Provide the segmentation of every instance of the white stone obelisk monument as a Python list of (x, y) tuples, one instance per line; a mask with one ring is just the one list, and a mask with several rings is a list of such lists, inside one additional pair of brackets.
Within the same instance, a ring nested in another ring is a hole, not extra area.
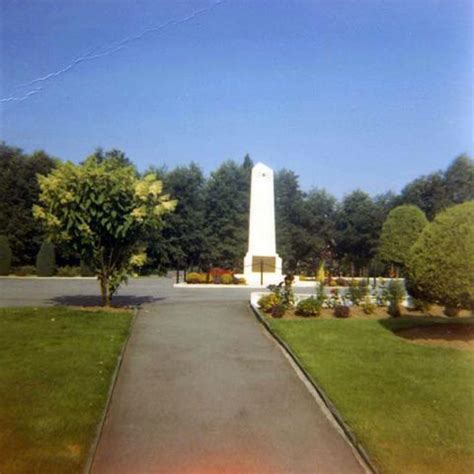
[(258, 163), (252, 168), (251, 184), (248, 251), (244, 259), (244, 276), (249, 284), (265, 284), (278, 283), (282, 281), (282, 260), (276, 252), (275, 214), (274, 207), (274, 185), (273, 170), (262, 163)]

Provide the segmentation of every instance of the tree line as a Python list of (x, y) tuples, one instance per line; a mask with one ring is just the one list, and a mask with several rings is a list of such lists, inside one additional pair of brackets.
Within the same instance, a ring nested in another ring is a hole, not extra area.
[[(379, 253), (381, 234), (384, 222), (392, 209), (404, 204), (416, 205), (430, 221), (442, 210), (456, 204), (474, 200), (474, 163), (468, 155), (459, 155), (446, 169), (422, 176), (409, 183), (397, 194), (392, 192), (371, 196), (362, 190), (355, 190), (339, 200), (322, 188), (305, 191), (301, 189), (298, 176), (292, 170), (284, 169), (275, 172), (275, 201), (277, 249), (284, 262), (286, 271), (313, 273), (323, 259), (331, 272), (356, 275), (383, 274), (389, 269)], [(164, 272), (169, 269), (206, 269), (216, 266), (240, 271), (247, 248), (250, 178), (253, 162), (247, 154), (241, 161), (227, 160), (207, 177), (196, 163), (169, 169), (165, 167), (152, 167), (140, 174), (133, 163), (121, 150), (104, 151), (99, 149), (92, 155), (97, 162), (106, 161), (112, 168), (131, 167), (138, 179), (152, 172), (163, 182), (163, 192), (178, 201), (174, 212), (164, 215), (159, 229), (147, 234), (145, 243), (147, 260), (141, 271), (145, 273)], [(33, 217), (32, 208), (38, 202), (39, 190), (37, 175), (46, 175), (62, 161), (40, 150), (29, 155), (16, 147), (0, 143), (0, 234), (7, 236), (12, 251), (13, 265), (17, 266), (33, 264), (43, 239), (44, 230)], [(78, 264), (78, 256), (73, 249), (63, 245), (55, 250), (59, 264)]]

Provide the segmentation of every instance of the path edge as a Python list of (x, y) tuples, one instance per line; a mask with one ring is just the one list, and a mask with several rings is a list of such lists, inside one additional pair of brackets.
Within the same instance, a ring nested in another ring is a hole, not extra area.
[(341, 415), (322, 388), (304, 367), (296, 355), (285, 341), (277, 334), (273, 331), (268, 322), (261, 314), (257, 307), (250, 302), (250, 307), (259, 322), (260, 322), (267, 332), (287, 355), (294, 362), (308, 382), (315, 390), (333, 417), (336, 422), (342, 430), (351, 446), (359, 455), (370, 472), (374, 474), (379, 474), (379, 471), (374, 464), (367, 453)]
[(96, 430), (96, 434), (93, 442), (89, 450), (88, 458), (83, 470), (83, 474), (90, 474), (97, 451), (111, 403), (112, 396), (117, 382), (119, 372), (121, 368), (124, 357), (134, 326), (139, 311), (139, 307), (134, 307), (132, 319), (130, 326), (129, 332), (123, 345), (120, 353), (118, 357), (116, 366), (114, 371), (112, 377), (108, 392), (104, 409)]

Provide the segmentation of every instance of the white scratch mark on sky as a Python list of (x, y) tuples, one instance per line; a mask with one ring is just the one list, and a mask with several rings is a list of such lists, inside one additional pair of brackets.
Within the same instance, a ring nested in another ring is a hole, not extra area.
[[(159, 33), (171, 26), (176, 26), (186, 23), (226, 2), (228, 0), (219, 0), (208, 7), (197, 10), (183, 18), (173, 20), (169, 20), (155, 27), (148, 28), (137, 34), (129, 36), (119, 41), (112, 44), (94, 48), (85, 54), (78, 57), (66, 66), (58, 70), (36, 78), (26, 83), (20, 84), (15, 89), (37, 85), (46, 84), (51, 84), (51, 81), (67, 73), (82, 63), (100, 59), (116, 53), (124, 48), (130, 43), (144, 39), (148, 35)], [(42, 91), (45, 87), (37, 87), (22, 95), (16, 95), (0, 99), (0, 103), (22, 102)]]

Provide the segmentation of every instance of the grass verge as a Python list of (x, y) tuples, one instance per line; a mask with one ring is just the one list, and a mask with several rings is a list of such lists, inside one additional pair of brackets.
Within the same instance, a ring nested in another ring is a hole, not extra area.
[[(474, 473), (474, 352), (444, 347), (430, 347), (414, 344), (395, 335), (394, 330), (434, 323), (434, 318), (423, 319), (418, 317), (383, 320), (313, 320), (309, 321), (269, 320), (271, 328), (288, 343), (305, 368), (326, 393), (381, 471), (388, 473)], [(472, 318), (457, 321), (457, 324), (473, 324)], [(453, 324), (453, 320), (440, 320), (435, 324)]]
[(10, 474), (40, 472), (57, 473), (79, 473), (83, 470), (106, 404), (109, 387), (122, 348), (129, 331), (132, 318), (132, 311), (111, 312), (103, 311), (92, 312), (62, 307), (49, 308), (28, 308), (0, 309), (0, 472)]

